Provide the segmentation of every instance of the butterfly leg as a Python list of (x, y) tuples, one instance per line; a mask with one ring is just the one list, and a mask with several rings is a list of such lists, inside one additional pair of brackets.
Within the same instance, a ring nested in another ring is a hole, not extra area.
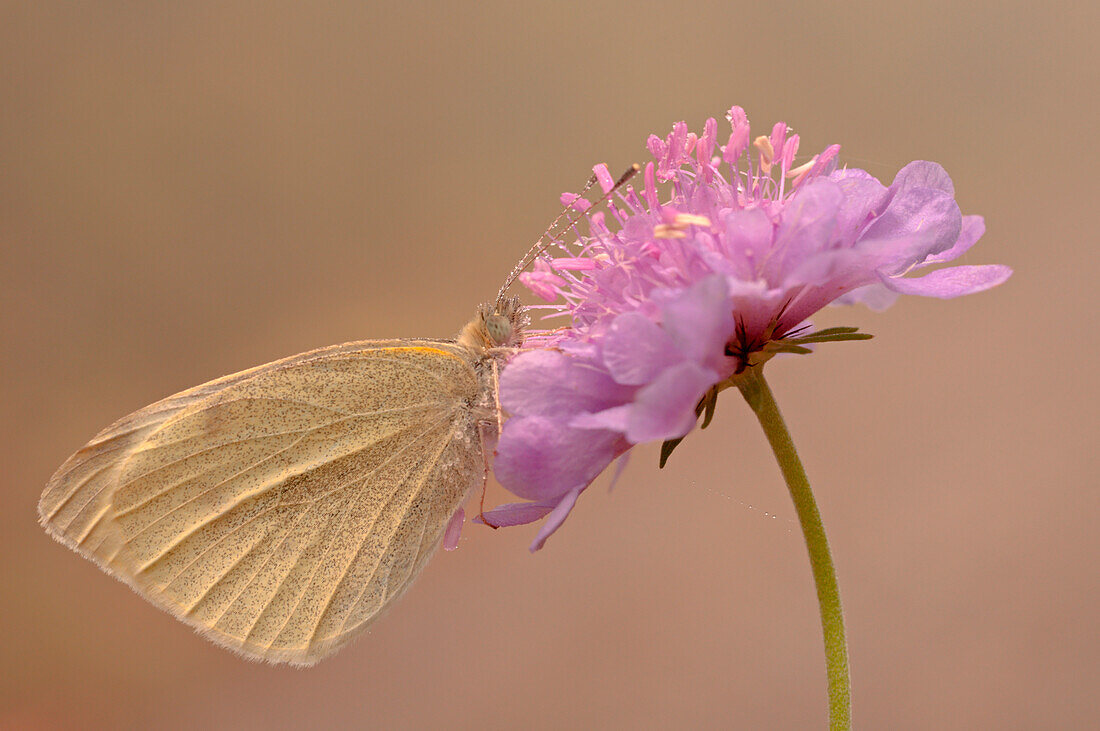
[[(481, 522), (495, 530), (500, 527), (490, 521), (484, 514), (484, 506), (488, 480), (491, 469), (488, 455), (490, 450), (486, 448), (489, 444), (494, 443), (496, 434), (490, 433), (489, 429), (495, 425), (491, 422), (479, 421), (478, 426), (483, 447), (482, 452), (484, 468), (482, 483), (478, 517)], [(500, 417), (498, 408), (497, 413), (497, 419), (499, 424)]]
[[(494, 357), (490, 362), (491, 372), (492, 396), (493, 397), (495, 422), (481, 421), (478, 426), (483, 447), (482, 452), (484, 463), (484, 471), (479, 508), (479, 518), (482, 522), (495, 530), (499, 527), (486, 518), (484, 511), (484, 505), (488, 479), (491, 469), (489, 462), (489, 451), (495, 451), (496, 444), (503, 427), (503, 419), (499, 403), (499, 361)], [(489, 432), (489, 427), (495, 427), (495, 431)]]

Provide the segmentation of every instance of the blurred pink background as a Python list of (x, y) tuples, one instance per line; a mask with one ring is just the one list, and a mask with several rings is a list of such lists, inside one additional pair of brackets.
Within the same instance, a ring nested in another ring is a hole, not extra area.
[(441, 727), (456, 728), (824, 728), (825, 680), (817, 610), (805, 548), (777, 468), (747, 407), (728, 393), (711, 428), (688, 438), (661, 472), (656, 445), (639, 449), (612, 495), (602, 477), (541, 554), (526, 552), (535, 527), (496, 531), (468, 525), (458, 552), (438, 555), (405, 599), (355, 644), (310, 671), (250, 664), (216, 648), (43, 534), (33, 508), (52, 470), (104, 425), (147, 403), (214, 377), (319, 346), (362, 338), (453, 335), (556, 213), (559, 192), (578, 189), (596, 161), (618, 170), (647, 159), (643, 141), (683, 118), (694, 128), (740, 103), (761, 132), (782, 118), (800, 134), (806, 155), (837, 141), (843, 161), (887, 180), (910, 159), (937, 159), (953, 175), (963, 212), (985, 214), (989, 232), (962, 263), (1009, 263), (1017, 274), (998, 290), (951, 302), (905, 299), (886, 314), (831, 308), (816, 323), (859, 325), (877, 336), (769, 365), (770, 378), (809, 470), (832, 543), (847, 613), (857, 726), (870, 729), (1083, 728), (1099, 719), (1096, 295), (1097, 5), (1085, 3), (774, 3), (414, 4), (398, 11), (370, 3), (257, 4), (224, 3), (9, 3), (0, 8), (0, 351), (2, 363), (0, 726), (39, 728)]

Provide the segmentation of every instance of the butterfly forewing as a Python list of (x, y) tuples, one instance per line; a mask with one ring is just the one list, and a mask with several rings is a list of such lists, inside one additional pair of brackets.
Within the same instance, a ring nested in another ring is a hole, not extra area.
[(255, 658), (309, 664), (338, 649), (407, 587), (439, 543), (447, 521), (484, 470), (475, 411), (483, 389), (471, 352), (451, 342), (358, 342), (316, 351), (214, 381), (138, 411), (105, 430), (66, 462), (49, 483), (40, 503), (41, 519), (51, 533), (219, 643)]

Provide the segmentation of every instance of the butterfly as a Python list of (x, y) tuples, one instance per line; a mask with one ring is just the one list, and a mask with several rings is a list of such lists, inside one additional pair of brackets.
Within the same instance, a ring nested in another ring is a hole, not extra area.
[(516, 298), (481, 307), (456, 340), (401, 340), (353, 342), (312, 351), (212, 381), (145, 407), (107, 427), (67, 460), (49, 481), (38, 507), (46, 531), (216, 643), (253, 659), (309, 665), (331, 654), (360, 632), (406, 589), (440, 544), (446, 527), (470, 491), (487, 477), (486, 445), (497, 425), (496, 380), (501, 358), (521, 343), (525, 316)]

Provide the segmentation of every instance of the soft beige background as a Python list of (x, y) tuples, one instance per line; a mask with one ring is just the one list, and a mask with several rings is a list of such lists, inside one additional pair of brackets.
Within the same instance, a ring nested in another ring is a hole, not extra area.
[(746, 407), (729, 393), (712, 428), (687, 440), (662, 474), (654, 446), (639, 449), (613, 495), (601, 480), (540, 555), (525, 550), (535, 528), (466, 530), (460, 551), (439, 555), (400, 605), (340, 655), (309, 671), (248, 664), (212, 646), (43, 534), (33, 507), (51, 471), (101, 427), (148, 402), (211, 378), (306, 349), (358, 338), (452, 335), (557, 211), (559, 192), (578, 188), (596, 161), (618, 170), (645, 157), (645, 136), (743, 104), (759, 131), (784, 118), (801, 134), (805, 153), (841, 142), (842, 159), (886, 179), (912, 158), (938, 159), (953, 175), (964, 212), (985, 214), (989, 233), (965, 261), (1012, 264), (1017, 275), (998, 290), (953, 302), (907, 299), (885, 314), (830, 309), (820, 324), (857, 324), (878, 335), (871, 343), (836, 344), (769, 370), (815, 485), (839, 568), (850, 634), (856, 720), (863, 729), (1085, 728), (1098, 720), (1096, 331), (1098, 19), (1095, 3), (600, 3), (579, 3), (437, 3), (394, 9), (387, 3), (5, 3), (0, 11), (0, 350), (3, 360), (0, 514), (0, 725), (36, 728), (186, 727), (711, 728), (822, 728), (825, 708), (824, 660), (807, 558), (780, 475)]

